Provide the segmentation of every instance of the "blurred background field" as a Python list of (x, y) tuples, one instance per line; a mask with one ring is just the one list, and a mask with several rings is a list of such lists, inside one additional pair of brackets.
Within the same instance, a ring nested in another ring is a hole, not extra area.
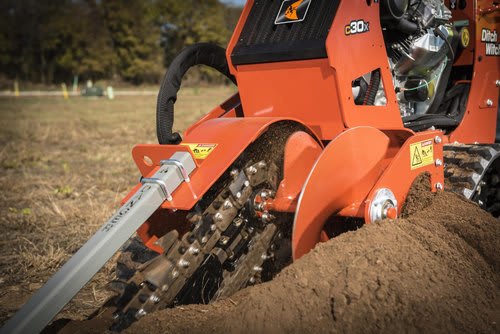
[[(225, 48), (240, 15), (244, 0), (150, 0), (5, 0), (0, 3), (0, 325), (28, 299), (97, 229), (114, 211), (122, 198), (138, 180), (139, 174), (131, 157), (131, 148), (137, 143), (156, 143), (155, 106), (160, 81), (175, 56), (186, 46), (199, 42), (212, 42)], [(190, 70), (183, 81), (176, 108), (174, 130), (181, 131), (232, 95), (236, 88), (223, 77), (207, 68), (198, 67)], [(113, 264), (108, 264), (65, 309), (59, 316), (81, 320), (97, 309), (109, 297), (103, 287), (113, 276)], [(80, 97), (80, 92), (90, 83), (106, 92), (109, 85), (114, 88), (116, 99)], [(63, 84), (71, 96), (63, 99)]]
[[(163, 74), (173, 59), (184, 47), (199, 42), (210, 42), (225, 47), (239, 18), (243, 3), (239, 0), (153, 0), (149, 1), (133, 0), (1, 0), (0, 5), (0, 90), (13, 90), (13, 82), (18, 82), (21, 91), (32, 90), (58, 89), (63, 82), (70, 88), (76, 80), (82, 87), (89, 79), (102, 86), (127, 87), (141, 85), (157, 85)], [(196, 85), (200, 82), (218, 84), (225, 82), (224, 78), (208, 68), (201, 67), (191, 71), (185, 80), (185, 84)]]
[[(115, 99), (74, 97), (67, 100), (60, 97), (18, 98), (0, 98), (0, 320), (0, 324), (53, 274), (57, 268), (75, 252), (116, 209), (121, 199), (138, 180), (139, 174), (131, 157), (131, 149), (137, 143), (156, 143), (155, 111), (156, 95), (145, 96), (119, 97)], [(228, 86), (199, 87), (181, 89), (176, 109), (175, 129), (182, 130), (208, 112), (235, 92), (235, 88)], [(108, 264), (70, 304), (59, 316), (80, 319), (90, 314), (108, 298), (103, 286), (113, 276), (113, 264)]]

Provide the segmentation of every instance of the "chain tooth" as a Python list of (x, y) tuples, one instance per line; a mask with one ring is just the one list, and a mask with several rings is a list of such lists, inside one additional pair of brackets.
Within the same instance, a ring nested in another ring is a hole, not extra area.
[(480, 204), (486, 210), (495, 214), (499, 212), (498, 206), (498, 202), (494, 193), (496, 185), (500, 182), (500, 164), (497, 159), (500, 159), (500, 144), (492, 145), (445, 145), (444, 150), (445, 169), (444, 172), (447, 189), (457, 193)]
[[(263, 173), (267, 176), (269, 165), (262, 161), (244, 169), (252, 177), (251, 181), (243, 179), (244, 174), (236, 169), (231, 172), (232, 181), (229, 186), (225, 187), (202, 215), (198, 212), (189, 214), (187, 220), (194, 226), (192, 231), (184, 234), (181, 240), (175, 240), (170, 248), (162, 255), (171, 266), (168, 273), (161, 271), (162, 263), (158, 265), (157, 271), (152, 270), (146, 271), (147, 266), (140, 268), (132, 278), (124, 285), (118, 289), (123, 293), (131, 282), (143, 280), (139, 285), (139, 290), (125, 307), (117, 312), (115, 323), (122, 321), (121, 317), (131, 311), (136, 310), (132, 313), (134, 318), (138, 319), (162, 306), (172, 306), (176, 297), (189, 279), (200, 266), (204, 260), (215, 248), (218, 243), (228, 250), (218, 248), (220, 258), (227, 259), (240, 263), (237, 267), (234, 263), (234, 269), (240, 274), (233, 277), (231, 283), (224, 289), (224, 280), (219, 288), (218, 295), (228, 295), (236, 291), (251, 280), (255, 281), (254, 275), (259, 275), (262, 270), (262, 263), (267, 259), (261, 255), (266, 253), (265, 245), (274, 238), (277, 228), (274, 224), (268, 224), (260, 234), (248, 224), (248, 220), (238, 216), (243, 205), (251, 196), (258, 179), (264, 180)], [(243, 261), (246, 265), (241, 264), (240, 257), (249, 257), (251, 252), (256, 254), (256, 261), (250, 263)], [(161, 287), (157, 287), (147, 282), (147, 275), (156, 275), (162, 279), (153, 280)], [(263, 239), (259, 242), (255, 242), (253, 248), (247, 252), (251, 240), (257, 236)], [(237, 192), (233, 193), (234, 188), (238, 188)], [(229, 235), (222, 234), (227, 230)], [(229, 226), (233, 228), (230, 232)]]

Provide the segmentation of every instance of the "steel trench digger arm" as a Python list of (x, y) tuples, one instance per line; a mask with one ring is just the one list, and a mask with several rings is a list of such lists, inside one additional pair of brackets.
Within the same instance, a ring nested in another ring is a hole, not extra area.
[(164, 202), (172, 199), (171, 194), (184, 182), (189, 182), (189, 176), (196, 168), (196, 164), (190, 153), (184, 152), (177, 152), (168, 160), (162, 161), (161, 165), (150, 178), (144, 179), (140, 188), (98, 231), (39, 291), (10, 319), (0, 331), (1, 334), (30, 333), (40, 333), (44, 328), (57, 314), (85, 285), (135, 232)]
[[(38, 291), (0, 330), (0, 334), (15, 333), (40, 333), (58, 313), (85, 285), (136, 231), (140, 234), (141, 228), (155, 211), (161, 208), (166, 209), (190, 210), (213, 184), (245, 149), (265, 132), (271, 125), (284, 123), (299, 123), (294, 120), (282, 118), (215, 118), (204, 121), (187, 133), (183, 143), (195, 142), (204, 143), (219, 143), (209, 157), (202, 161), (195, 160), (188, 147), (183, 145), (136, 145), (133, 150), (133, 156), (144, 181), (135, 187), (124, 200), (123, 205), (73, 257)], [(147, 242), (147, 246), (160, 252), (154, 244), (154, 237)], [(146, 155), (153, 163), (145, 162)], [(169, 156), (169, 160), (162, 160)]]

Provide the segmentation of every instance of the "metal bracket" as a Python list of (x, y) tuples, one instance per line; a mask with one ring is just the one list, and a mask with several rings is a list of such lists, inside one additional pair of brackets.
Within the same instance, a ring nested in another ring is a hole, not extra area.
[(160, 189), (165, 197), (167, 201), (172, 201), (172, 197), (169, 191), (168, 190), (166, 183), (162, 180), (158, 178), (142, 178), (141, 182), (143, 185), (146, 184), (154, 184), (159, 185)]
[(163, 160), (160, 162), (160, 166), (172, 166), (177, 167), (177, 168), (181, 174), (185, 182), (189, 183), (190, 181), (190, 179), (189, 174), (184, 165), (179, 160), (173, 159), (169, 159), (167, 160)]

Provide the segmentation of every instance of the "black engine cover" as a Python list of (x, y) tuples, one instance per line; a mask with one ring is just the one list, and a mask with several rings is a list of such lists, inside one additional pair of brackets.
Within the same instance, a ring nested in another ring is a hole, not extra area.
[[(311, 59), (327, 57), (325, 42), (339, 5), (340, 0), (256, 0), (250, 12), (231, 56), (232, 61), (234, 65)], [(291, 17), (297, 14), (296, 19), (282, 20), (283, 16), (288, 12)]]

